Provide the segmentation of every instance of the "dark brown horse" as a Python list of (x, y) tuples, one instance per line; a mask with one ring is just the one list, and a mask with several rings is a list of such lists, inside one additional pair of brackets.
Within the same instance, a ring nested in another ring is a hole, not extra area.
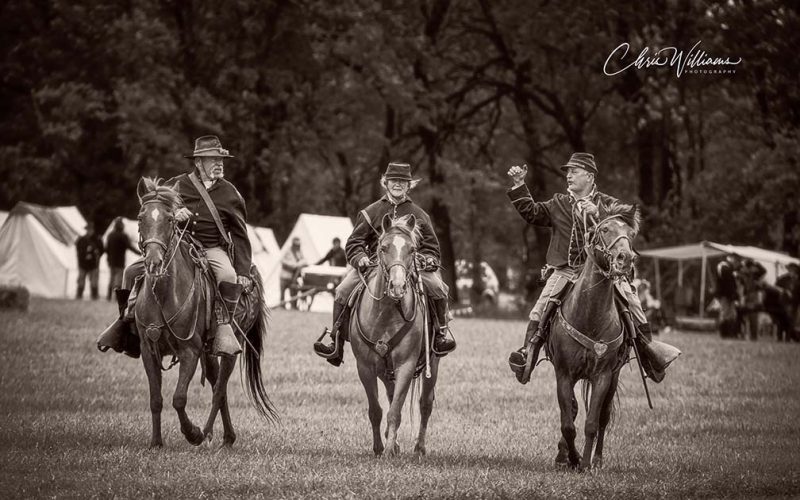
[[(373, 438), (373, 451), (377, 457), (383, 453), (384, 447), (380, 430), (382, 415), (378, 394), (378, 378), (384, 384), (389, 402), (388, 420), (386, 431), (388, 454), (393, 455), (399, 453), (397, 435), (401, 420), (401, 412), (421, 355), (428, 346), (423, 333), (427, 312), (424, 295), (414, 284), (414, 258), (421, 237), (413, 214), (392, 221), (387, 214), (382, 223), (383, 234), (379, 237), (377, 271), (371, 274), (350, 321), (350, 339), (360, 379), (367, 395)], [(430, 357), (430, 377), (423, 377), (420, 395), (420, 425), (414, 452), (425, 455), (426, 451), (425, 441), (427, 426), (433, 407), (435, 386), (438, 372), (438, 357)]]
[[(231, 446), (236, 438), (231, 420), (227, 398), (227, 385), (237, 358), (224, 356), (218, 361), (206, 347), (207, 336), (213, 325), (210, 299), (216, 287), (197, 265), (197, 250), (184, 240), (173, 216), (179, 202), (179, 196), (172, 188), (145, 177), (140, 181), (137, 191), (140, 200), (139, 229), (145, 267), (145, 273), (135, 306), (136, 323), (140, 340), (143, 364), (149, 381), (152, 422), (151, 447), (161, 447), (162, 373), (162, 357), (173, 354), (179, 364), (179, 376), (172, 403), (178, 415), (181, 431), (193, 446), (211, 440), (217, 413), (221, 411), (223, 426), (223, 446)], [(236, 317), (244, 333), (243, 376), (248, 396), (261, 416), (274, 421), (276, 414), (261, 380), (260, 357), (263, 351), (268, 315), (264, 302), (260, 276), (254, 266), (254, 287), (249, 296), (243, 295)], [(199, 361), (212, 388), (212, 406), (203, 431), (193, 424), (186, 411), (188, 387)]]
[[(631, 244), (638, 230), (639, 218), (638, 211), (630, 205), (615, 204), (607, 208), (601, 219), (589, 233), (586, 247), (587, 259), (570, 293), (554, 316), (548, 346), (557, 381), (557, 393), (561, 416), (561, 436), (556, 463), (584, 469), (591, 468), (593, 450), (595, 467), (602, 467), (602, 462), (605, 432), (612, 415), (620, 368), (627, 362), (628, 348), (623, 335), (623, 324), (615, 305), (615, 279), (622, 279), (630, 273), (635, 255)], [(579, 454), (575, 445), (576, 430), (574, 422), (579, 408), (574, 394), (574, 387), (578, 380), (584, 380), (584, 399), (586, 403), (585, 440), (583, 455)]]

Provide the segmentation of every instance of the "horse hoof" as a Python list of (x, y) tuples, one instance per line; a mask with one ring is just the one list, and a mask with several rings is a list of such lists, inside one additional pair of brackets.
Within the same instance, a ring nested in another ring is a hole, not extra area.
[(602, 457), (595, 457), (593, 465), (593, 469), (602, 469), (603, 467), (603, 461)]
[(417, 455), (424, 456), (426, 455), (426, 450), (424, 446), (416, 445), (414, 449), (414, 451)]
[(189, 433), (184, 433), (185, 436), (188, 442), (194, 446), (198, 446), (205, 441), (205, 436), (197, 426), (194, 426)]
[(163, 442), (159, 442), (161, 441), (157, 442), (151, 442), (149, 446), (149, 449), (152, 450), (157, 450), (163, 448)]
[(400, 447), (398, 444), (394, 444), (394, 445), (389, 447), (387, 451), (387, 455), (390, 456), (396, 456), (400, 454)]

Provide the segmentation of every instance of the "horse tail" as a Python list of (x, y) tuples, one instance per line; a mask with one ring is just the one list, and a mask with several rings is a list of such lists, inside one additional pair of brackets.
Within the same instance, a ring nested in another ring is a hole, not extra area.
[(257, 317), (253, 325), (246, 333), (246, 340), (243, 350), (241, 370), (243, 373), (242, 382), (249, 399), (260, 415), (267, 420), (275, 423), (279, 422), (279, 416), (267, 393), (262, 380), (261, 363), (261, 358), (264, 354), (264, 349), (270, 316), (269, 310), (265, 303), (263, 285), (257, 267), (253, 266), (253, 275), (254, 291), (257, 295), (256, 310)]

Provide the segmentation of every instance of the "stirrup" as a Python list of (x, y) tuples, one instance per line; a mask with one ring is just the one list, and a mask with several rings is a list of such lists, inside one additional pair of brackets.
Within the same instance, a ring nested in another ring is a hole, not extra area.
[[(448, 325), (440, 328), (438, 334), (434, 334), (433, 342), (431, 344), (431, 350), (437, 357), (442, 357), (452, 352), (456, 349), (457, 345), (455, 339)], [(445, 332), (449, 333), (453, 343), (453, 347), (449, 349), (440, 351), (436, 350), (435, 345), (437, 337), (442, 336), (447, 341), (447, 335)]]
[(536, 358), (538, 358), (539, 350), (534, 345), (535, 334), (529, 341), (526, 346), (527, 353), (525, 366), (522, 374), (518, 376), (519, 383), (525, 384), (529, 381), (536, 362)]
[[(339, 352), (339, 348), (338, 337), (340, 333), (337, 329), (335, 337), (332, 333), (326, 326), (322, 333), (315, 343), (314, 346), (314, 352), (321, 357), (327, 360), (330, 360), (337, 357), (340, 353)], [(327, 336), (331, 336), (333, 343), (333, 352), (329, 354), (323, 353), (325, 352), (320, 352), (319, 347), (323, 346), (327, 348), (329, 346), (322, 344), (322, 340)]]

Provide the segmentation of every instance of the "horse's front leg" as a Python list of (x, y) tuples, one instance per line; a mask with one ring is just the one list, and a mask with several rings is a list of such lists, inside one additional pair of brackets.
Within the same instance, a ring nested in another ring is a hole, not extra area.
[(581, 457), (575, 446), (575, 441), (576, 431), (574, 422), (575, 418), (575, 412), (573, 411), (574, 389), (574, 382), (569, 376), (557, 374), (557, 395), (560, 409), (561, 419), (561, 427), (562, 435), (567, 451), (569, 463), (573, 468), (579, 465)]
[(432, 356), (431, 363), (431, 378), (427, 379), (424, 375), (420, 375), (422, 382), (422, 387), (420, 397), (420, 426), (414, 450), (418, 455), (426, 455), (426, 444), (425, 440), (426, 436), (428, 422), (431, 415), (435, 398), (435, 385), (437, 381), (439, 358)]
[(593, 462), (593, 467), (598, 468), (602, 468), (603, 464), (603, 455), (605, 431), (610, 421), (613, 410), (614, 399), (617, 388), (619, 376), (619, 372), (614, 372), (600, 412), (599, 419), (599, 426)]
[(190, 348), (180, 348), (179, 355), (180, 364), (178, 380), (173, 398), (173, 406), (177, 413), (180, 423), (181, 431), (184, 435), (189, 443), (196, 446), (200, 445), (204, 441), (204, 436), (199, 427), (193, 424), (186, 411), (188, 386), (196, 369), (199, 358), (198, 352)]
[(387, 445), (389, 455), (396, 455), (401, 451), (397, 442), (397, 435), (401, 420), (402, 409), (415, 371), (416, 357), (413, 360), (398, 367), (395, 371), (395, 389), (391, 405), (388, 412), (387, 421)]
[(233, 445), (236, 439), (236, 435), (232, 424), (227, 397), (227, 389), (229, 380), (236, 364), (237, 356), (223, 356), (220, 360), (220, 374), (214, 389), (214, 395), (212, 399), (212, 406), (220, 409), (222, 418), (223, 428), (223, 447), (229, 447)]
[(384, 450), (384, 446), (380, 430), (382, 419), (382, 410), (379, 399), (376, 370), (374, 366), (368, 362), (361, 362), (357, 357), (357, 364), (358, 374), (367, 396), (368, 402), (368, 414), (372, 429), (373, 443), (373, 451), (376, 457), (381, 456)]
[(159, 361), (149, 347), (142, 341), (141, 357), (148, 380), (149, 388), (149, 397), (152, 425), (152, 433), (149, 448), (159, 448), (163, 446), (161, 430), (161, 413), (163, 405), (163, 401), (161, 392), (162, 376)]
[(592, 454), (599, 427), (599, 419), (610, 386), (612, 375), (610, 371), (599, 374), (592, 382), (591, 397), (589, 408), (584, 425), (585, 439), (584, 448), (581, 463), (579, 469), (584, 470), (590, 469), (592, 465)]

